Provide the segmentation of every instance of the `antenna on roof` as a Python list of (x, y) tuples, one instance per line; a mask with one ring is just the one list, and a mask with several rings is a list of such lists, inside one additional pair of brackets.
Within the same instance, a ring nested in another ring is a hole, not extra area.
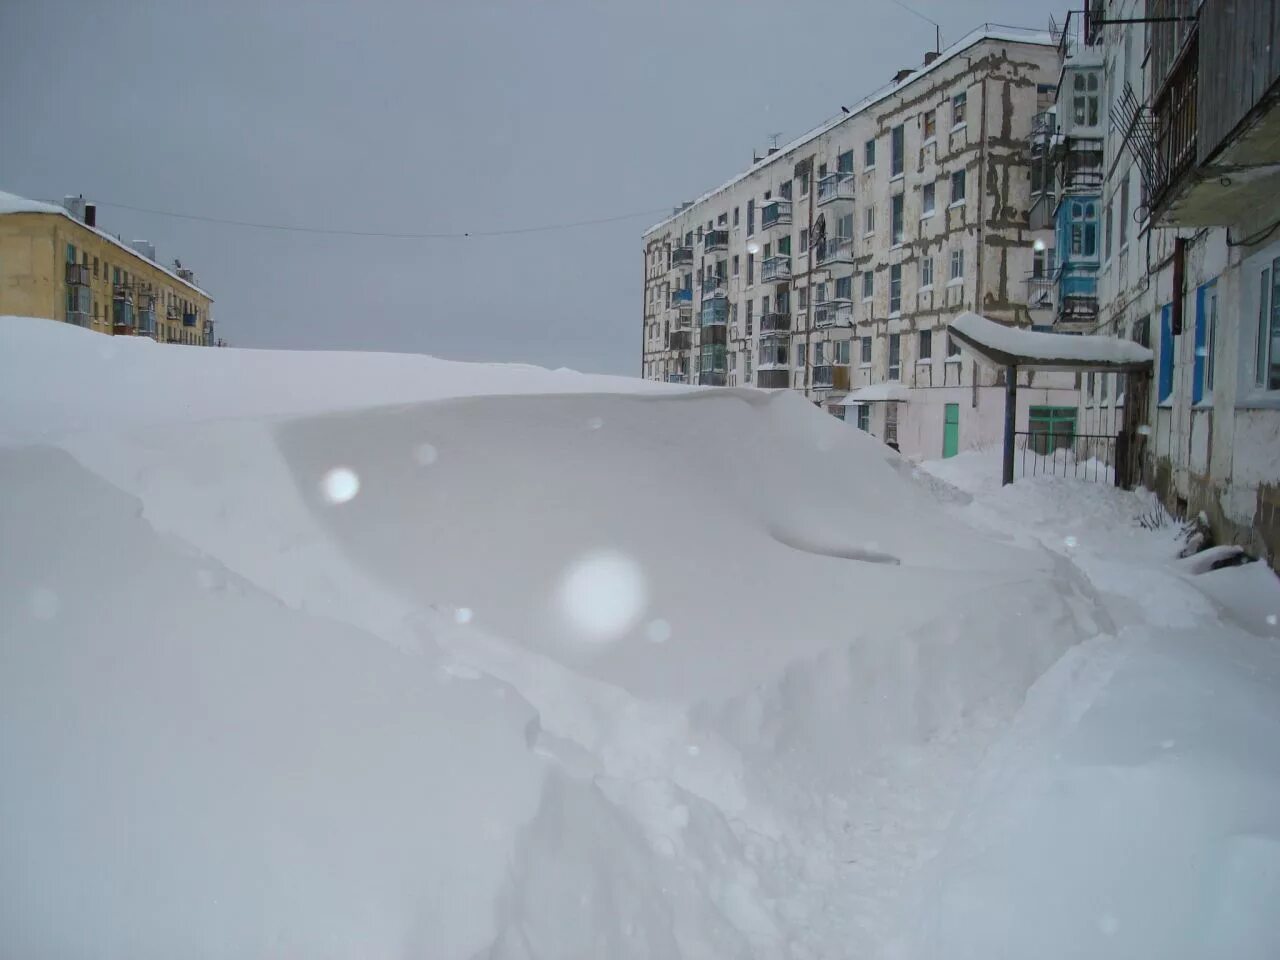
[(778, 141), (782, 134), (782, 132), (776, 132), (767, 135), (771, 142), (771, 149), (776, 151), (778, 148)]

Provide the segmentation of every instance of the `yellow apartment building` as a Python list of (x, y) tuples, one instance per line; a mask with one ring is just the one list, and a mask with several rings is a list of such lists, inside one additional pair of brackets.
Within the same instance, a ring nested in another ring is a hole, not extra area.
[(161, 342), (211, 346), (220, 343), (215, 338), (211, 311), (212, 297), (196, 285), (194, 274), (176, 262), (171, 270), (155, 262), (155, 248), (141, 240), (129, 245), (96, 227), (96, 208), (81, 198), (69, 198), (60, 206), (0, 192), (0, 315), (32, 316), (69, 323), (108, 335), (145, 336)]

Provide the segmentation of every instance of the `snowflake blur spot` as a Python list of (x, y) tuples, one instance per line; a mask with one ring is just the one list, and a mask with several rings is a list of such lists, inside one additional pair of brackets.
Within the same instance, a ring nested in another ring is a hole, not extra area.
[(748, 243), (747, 248), (748, 253), (754, 255), (760, 253), (760, 248), (759, 244), (753, 241)]
[(467, 607), (458, 607), (454, 613), (454, 619), (457, 624), (462, 625), (470, 623), (473, 617), (473, 613), (471, 609)]
[(1149, 425), (1144, 424), (1137, 427), (1137, 434), (1144, 436), (1150, 435), (1151, 429)]
[(687, 746), (687, 753), (691, 756), (698, 756), (700, 753), (700, 748), (697, 746), (692, 744)]
[(420, 465), (427, 466), (434, 464), (438, 458), (438, 451), (431, 443), (422, 443), (415, 448), (414, 453), (414, 458)]
[(360, 483), (358, 475), (348, 467), (337, 467), (326, 473), (321, 485), (321, 492), (327, 501), (334, 504), (346, 503), (355, 497), (359, 491)]
[(1266, 621), (1268, 625), (1272, 626), (1276, 626), (1278, 622), (1278, 618), (1276, 614), (1273, 613), (1266, 616)]
[(1119, 929), (1119, 921), (1113, 916), (1109, 914), (1103, 914), (1098, 921), (1098, 927), (1101, 933), (1107, 936), (1113, 936)]
[(47, 621), (55, 619), (58, 615), (60, 603), (57, 593), (48, 587), (39, 587), (33, 591), (29, 599), (29, 612), (34, 619)]
[(603, 425), (603, 419), (597, 416), (589, 419), (588, 422), (588, 427), (592, 430), (599, 430)]
[(1074, 549), (1078, 543), (1077, 538), (1073, 536), (1067, 536), (1064, 540), (1065, 546), (1070, 549)]
[(562, 612), (579, 633), (594, 641), (602, 642), (615, 639), (634, 625), (645, 605), (645, 581), (639, 566), (632, 559), (613, 551), (602, 550), (587, 554), (574, 563), (561, 582), (559, 600)]
[(665, 620), (660, 618), (652, 621), (647, 625), (645, 633), (647, 638), (650, 642), (659, 644), (664, 643), (671, 637), (671, 629), (670, 624)]

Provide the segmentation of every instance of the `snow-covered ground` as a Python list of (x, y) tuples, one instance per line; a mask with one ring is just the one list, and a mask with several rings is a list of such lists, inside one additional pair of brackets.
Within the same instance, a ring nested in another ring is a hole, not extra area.
[(998, 488), (996, 457), (975, 453), (919, 468), (790, 393), (655, 387), (638, 381), (404, 356), (204, 350), (106, 338), (46, 321), (0, 318), (0, 900), (0, 955), (77, 957), (797, 957), (1272, 957), (1280, 946), (1280, 706), (1276, 580), (1258, 565), (1197, 575), (1176, 560), (1176, 530), (1139, 527), (1150, 500), (1103, 486), (1047, 481)]

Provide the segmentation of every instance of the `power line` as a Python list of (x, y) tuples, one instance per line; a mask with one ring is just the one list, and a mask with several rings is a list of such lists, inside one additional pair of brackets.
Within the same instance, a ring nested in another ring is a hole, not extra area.
[(246, 228), (323, 235), (409, 240), (448, 239), (460, 239), (478, 237), (496, 237), (564, 230), (616, 222), (664, 213), (669, 209), (665, 207), (625, 214), (567, 222), (520, 227), (465, 231), (423, 233), (359, 230), (258, 222), (155, 209), (105, 201), (94, 201), (96, 205), (158, 216)]

